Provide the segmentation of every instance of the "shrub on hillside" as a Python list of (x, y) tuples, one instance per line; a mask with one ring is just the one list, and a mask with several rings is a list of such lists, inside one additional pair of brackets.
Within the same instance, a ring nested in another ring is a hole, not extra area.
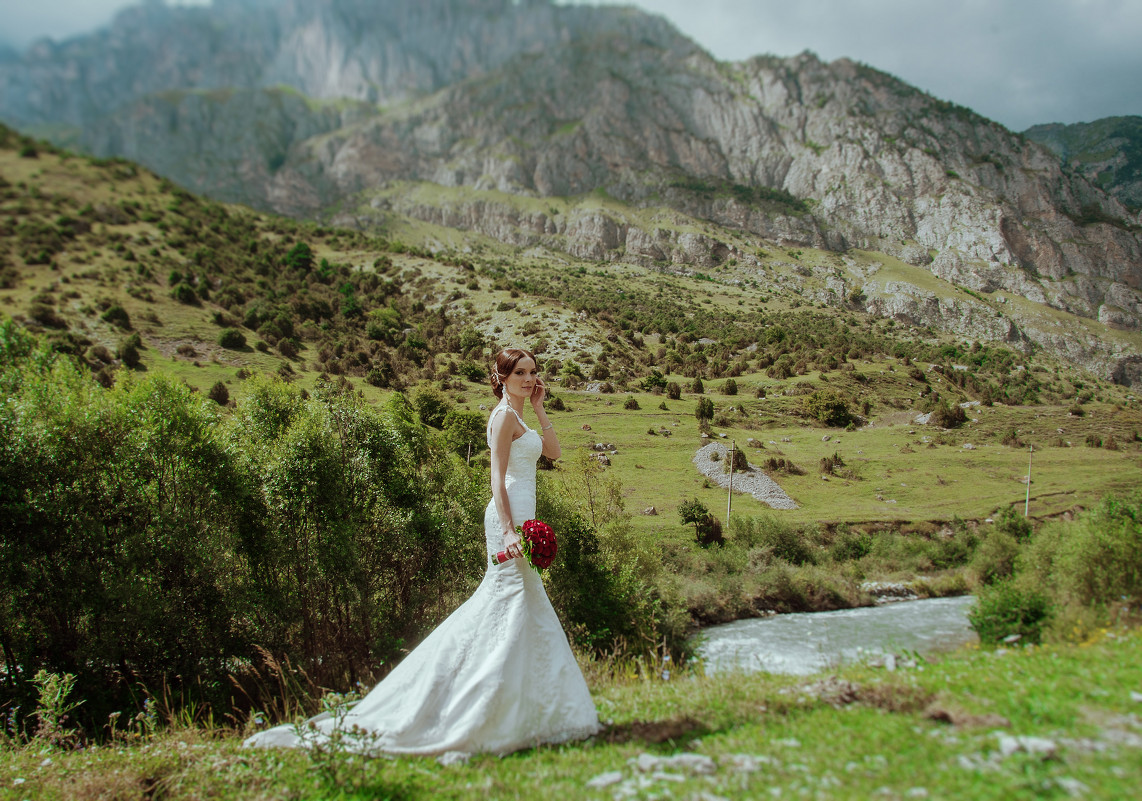
[(221, 381), (216, 381), (207, 394), (208, 398), (221, 406), (226, 406), (229, 402), (230, 396), (227, 386)]
[(667, 398), (671, 400), (679, 400), (681, 396), (681, 386), (676, 382), (671, 382), (667, 383), (665, 390)]
[(733, 541), (749, 548), (768, 548), (774, 557), (794, 565), (816, 564), (816, 558), (809, 534), (772, 515), (766, 515), (755, 518), (735, 517), (731, 525)]
[(721, 545), (724, 541), (721, 524), (698, 499), (694, 498), (679, 505), (678, 512), (683, 523), (694, 525), (695, 529), (695, 541), (704, 548), (716, 544)]
[(931, 408), (928, 424), (947, 429), (957, 428), (967, 421), (965, 410), (957, 404), (949, 405), (946, 400), (940, 399)]
[(129, 331), (132, 328), (128, 312), (120, 304), (113, 304), (102, 313), (101, 318), (104, 321), (112, 324)]
[(842, 427), (848, 424), (852, 419), (846, 399), (838, 392), (832, 389), (824, 389), (814, 391), (804, 399), (803, 406), (805, 413), (824, 425), (832, 427)]
[(623, 408), (627, 410), (638, 410), (641, 408), (637, 400), (634, 396), (628, 396), (624, 403)]
[(1135, 602), (1142, 597), (1142, 493), (1123, 499), (1110, 496), (1071, 523), (1057, 522), (1048, 524), (1034, 537), (1026, 550), (1021, 567), (1040, 586), (1049, 587), (1060, 603), (1105, 609), (1124, 600)]
[(235, 328), (225, 328), (219, 333), (218, 342), (220, 347), (232, 350), (238, 350), (246, 347), (246, 339), (242, 332)]
[(722, 394), (729, 396), (735, 396), (738, 392), (737, 382), (732, 378), (728, 378), (723, 385), (722, 390)]
[(200, 305), (200, 299), (198, 294), (193, 287), (184, 281), (176, 285), (171, 291), (171, 296), (179, 302), (188, 305)]
[(133, 340), (128, 339), (121, 343), (118, 349), (118, 357), (124, 365), (132, 369), (138, 367), (140, 363), (140, 356), (138, 348)]

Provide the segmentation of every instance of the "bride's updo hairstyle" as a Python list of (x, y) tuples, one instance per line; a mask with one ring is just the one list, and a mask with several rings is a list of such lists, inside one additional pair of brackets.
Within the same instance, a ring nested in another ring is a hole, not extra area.
[(496, 355), (491, 377), (491, 384), (494, 395), (502, 400), (504, 391), (503, 382), (512, 373), (519, 362), (526, 357), (538, 364), (533, 353), (527, 350), (519, 348), (505, 348)]

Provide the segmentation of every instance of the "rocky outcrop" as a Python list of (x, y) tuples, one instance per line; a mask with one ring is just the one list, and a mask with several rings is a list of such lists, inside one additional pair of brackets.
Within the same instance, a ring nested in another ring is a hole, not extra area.
[(1087, 123), (1065, 125), (1057, 123), (1034, 126), (1023, 133), (1027, 138), (1044, 146), (1057, 155), (1061, 162), (1081, 174), (1089, 181), (1120, 200), (1129, 208), (1136, 212), (1142, 209), (1142, 116), (1124, 116), (1106, 118)]

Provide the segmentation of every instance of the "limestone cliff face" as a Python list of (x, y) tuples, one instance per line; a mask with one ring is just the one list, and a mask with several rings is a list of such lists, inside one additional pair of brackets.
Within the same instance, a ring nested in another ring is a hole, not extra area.
[(1108, 316), (1137, 329), (1142, 309), (1142, 248), (1137, 215), (1078, 175), (1065, 171), (1050, 153), (994, 123), (931, 98), (888, 76), (843, 60), (826, 65), (810, 55), (724, 65), (695, 50), (685, 55), (612, 37), (518, 60), (497, 75), (452, 86), (413, 108), (384, 114), (350, 130), (337, 132), (307, 150), (337, 194), (349, 194), (399, 178), (538, 196), (575, 195), (600, 190), (632, 204), (664, 204), (704, 219), (778, 240), (841, 250), (852, 247), (881, 251), (926, 268), (948, 281), (982, 292), (1003, 289), (1088, 317)]

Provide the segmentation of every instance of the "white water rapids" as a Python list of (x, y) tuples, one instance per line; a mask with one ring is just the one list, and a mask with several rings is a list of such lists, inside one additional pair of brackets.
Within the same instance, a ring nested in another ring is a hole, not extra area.
[(975, 600), (973, 596), (917, 600), (829, 612), (783, 614), (766, 618), (742, 620), (706, 628), (702, 632), (697, 654), (705, 661), (707, 672), (744, 671), (804, 675), (828, 669), (842, 663), (912, 652), (925, 653), (953, 649), (977, 639), (967, 620), (967, 614)]

